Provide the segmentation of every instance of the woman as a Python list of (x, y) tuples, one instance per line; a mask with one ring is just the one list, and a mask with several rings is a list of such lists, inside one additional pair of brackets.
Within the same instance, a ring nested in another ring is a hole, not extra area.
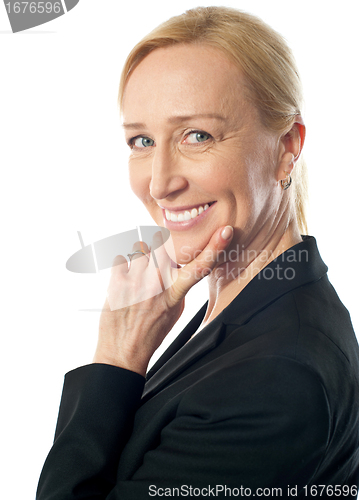
[[(299, 77), (289, 49), (279, 35), (256, 18), (229, 8), (198, 8), (165, 22), (141, 41), (130, 54), (123, 71), (120, 94), (126, 140), (131, 150), (129, 163), (131, 187), (158, 224), (170, 230), (172, 249), (157, 234), (150, 249), (142, 241), (133, 246), (129, 267), (125, 256), (115, 258), (107, 299), (100, 319), (99, 340), (93, 364), (73, 370), (66, 377), (54, 445), (45, 463), (38, 489), (38, 500), (104, 498), (112, 500), (158, 496), (356, 496), (359, 471), (358, 347), (348, 314), (330, 284), (313, 237), (306, 236), (305, 206), (306, 176), (301, 154), (306, 131), (301, 115), (301, 93)], [(181, 315), (187, 290), (208, 274), (209, 300), (146, 375), (149, 359)]]

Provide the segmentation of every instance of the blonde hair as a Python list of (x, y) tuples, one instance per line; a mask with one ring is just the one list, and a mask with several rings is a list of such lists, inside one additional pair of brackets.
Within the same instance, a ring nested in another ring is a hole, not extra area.
[[(119, 91), (119, 104), (122, 104), (126, 84), (131, 74), (141, 61), (153, 50), (178, 44), (203, 43), (220, 50), (244, 72), (250, 92), (250, 97), (259, 111), (264, 125), (274, 131), (281, 133), (289, 130), (300, 114), (303, 102), (300, 78), (292, 53), (282, 36), (258, 18), (252, 15), (232, 8), (220, 7), (199, 7), (187, 11), (181, 15), (173, 17), (156, 28), (139, 42), (130, 53), (126, 61), (122, 72)], [(307, 197), (307, 171), (305, 163), (301, 155), (293, 172), (293, 183), (291, 189), (295, 210), (296, 219), (301, 233), (307, 234), (305, 208)]]

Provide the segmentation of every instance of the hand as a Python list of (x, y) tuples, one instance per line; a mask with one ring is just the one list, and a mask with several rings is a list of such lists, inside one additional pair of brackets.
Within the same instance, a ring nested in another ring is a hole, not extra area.
[(194, 260), (182, 268), (174, 270), (171, 266), (171, 260), (165, 250), (160, 232), (156, 233), (153, 242), (155, 249), (155, 260), (143, 242), (135, 244), (133, 251), (141, 250), (147, 254), (133, 256), (129, 268), (125, 256), (117, 256), (113, 264), (107, 298), (100, 318), (99, 337), (94, 362), (115, 365), (138, 373), (145, 376), (148, 364), (151, 357), (182, 314), (184, 307), (184, 298), (191, 287), (209, 273), (216, 265), (218, 256), (229, 244), (233, 236), (233, 230), (230, 225), (216, 231), (206, 247)]

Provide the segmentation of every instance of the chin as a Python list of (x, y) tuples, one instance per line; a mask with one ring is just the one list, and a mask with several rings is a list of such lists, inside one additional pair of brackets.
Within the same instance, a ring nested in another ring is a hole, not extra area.
[(178, 239), (171, 236), (165, 243), (165, 248), (167, 253), (172, 260), (173, 261), (178, 264), (183, 265), (189, 264), (192, 261), (200, 254), (206, 245), (198, 245), (188, 244), (187, 242), (179, 241)]

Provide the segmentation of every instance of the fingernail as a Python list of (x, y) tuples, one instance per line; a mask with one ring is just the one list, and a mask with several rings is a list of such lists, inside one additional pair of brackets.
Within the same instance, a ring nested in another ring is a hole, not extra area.
[(226, 226), (221, 233), (221, 237), (225, 240), (229, 240), (231, 237), (233, 233), (233, 227), (231, 226)]

